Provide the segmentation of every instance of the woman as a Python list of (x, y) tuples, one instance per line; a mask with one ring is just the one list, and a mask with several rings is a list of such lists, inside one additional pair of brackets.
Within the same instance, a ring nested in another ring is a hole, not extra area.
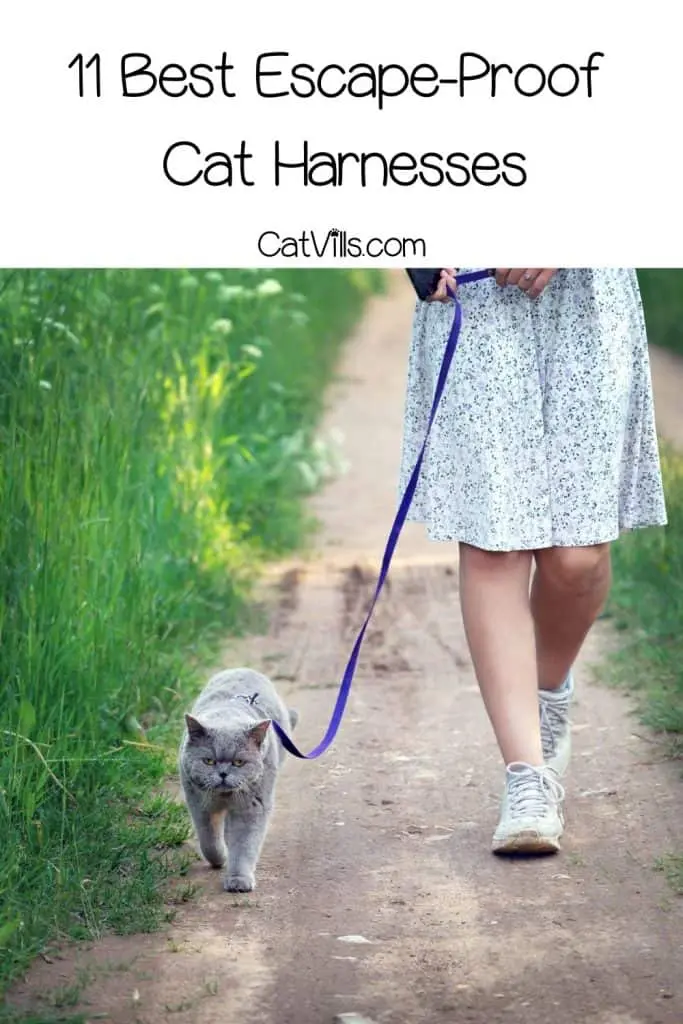
[[(434, 425), (410, 519), (423, 522), (432, 540), (459, 542), (461, 604), (467, 639), (480, 689), (506, 768), (500, 821), (493, 838), (494, 853), (558, 851), (563, 830), (561, 777), (568, 767), (571, 746), (569, 712), (574, 686), (572, 667), (586, 636), (605, 603), (611, 581), (610, 546), (623, 530), (666, 524), (644, 317), (634, 269), (498, 269), (491, 279), (465, 285), (457, 293), (463, 309), (462, 332), (449, 379)], [(422, 444), (442, 353), (454, 317), (446, 286), (455, 287), (454, 269), (447, 269), (430, 301), (417, 303), (410, 356), (404, 430), (402, 477), (404, 485)]]

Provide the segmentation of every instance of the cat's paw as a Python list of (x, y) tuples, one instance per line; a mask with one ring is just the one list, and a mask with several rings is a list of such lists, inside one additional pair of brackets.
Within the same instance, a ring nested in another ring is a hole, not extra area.
[(253, 874), (231, 875), (226, 876), (223, 882), (223, 887), (226, 892), (252, 892), (255, 888), (255, 878)]
[(225, 867), (227, 857), (225, 852), (213, 847), (207, 845), (202, 848), (202, 854), (212, 869), (220, 869)]

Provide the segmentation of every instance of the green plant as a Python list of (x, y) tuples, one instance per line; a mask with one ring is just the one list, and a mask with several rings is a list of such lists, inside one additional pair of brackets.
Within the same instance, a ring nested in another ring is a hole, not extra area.
[(616, 679), (639, 694), (642, 716), (645, 722), (656, 731), (669, 736), (673, 753), (683, 752), (683, 638), (680, 628), (683, 617), (683, 456), (665, 447), (662, 454), (669, 522), (667, 528), (638, 531), (624, 537), (614, 548), (615, 581), (608, 610), (624, 636), (615, 660)]
[(683, 269), (643, 269), (638, 271), (639, 282), (645, 311), (649, 338), (652, 343), (683, 354)]

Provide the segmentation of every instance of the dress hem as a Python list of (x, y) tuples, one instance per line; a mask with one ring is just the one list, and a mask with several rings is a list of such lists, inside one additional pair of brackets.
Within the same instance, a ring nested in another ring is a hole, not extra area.
[(428, 522), (418, 516), (408, 516), (407, 522), (423, 524), (429, 540), (438, 543), (457, 542), (489, 552), (507, 552), (532, 551), (553, 548), (568, 548), (591, 547), (616, 542), (622, 534), (636, 530), (652, 528), (662, 528), (668, 525), (667, 517), (630, 522), (624, 521), (620, 522), (618, 529), (597, 535), (592, 539), (567, 538), (566, 536), (555, 536), (550, 539), (546, 538), (537, 542), (521, 542), (517, 543), (500, 541), (495, 543), (478, 537), (474, 538), (465, 531), (446, 532), (432, 529)]

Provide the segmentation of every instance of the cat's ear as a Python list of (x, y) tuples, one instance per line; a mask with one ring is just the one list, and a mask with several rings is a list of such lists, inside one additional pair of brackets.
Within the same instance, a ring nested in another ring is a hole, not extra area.
[(271, 723), (271, 719), (266, 719), (259, 722), (248, 731), (247, 736), (251, 742), (252, 742), (259, 748), (261, 747), (264, 741)]
[(189, 737), (191, 741), (203, 739), (207, 737), (207, 732), (204, 726), (195, 718), (189, 714), (185, 714), (185, 720)]

